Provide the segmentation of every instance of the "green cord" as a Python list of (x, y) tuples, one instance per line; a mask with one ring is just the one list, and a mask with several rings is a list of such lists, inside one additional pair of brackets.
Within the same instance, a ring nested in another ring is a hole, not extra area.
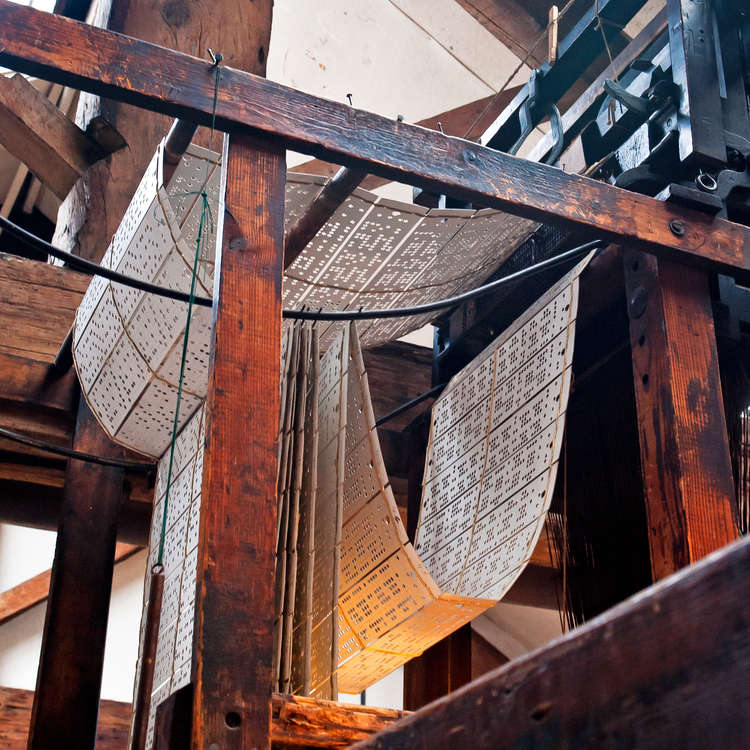
[[(165, 541), (169, 499), (172, 481), (175, 448), (178, 431), (180, 409), (192, 311), (195, 299), (198, 263), (201, 256), (201, 251), (206, 215), (210, 216), (206, 186), (209, 175), (209, 161), (206, 159), (206, 172), (203, 189), (200, 193), (202, 201), (202, 207), (196, 242), (196, 247), (192, 271), (191, 284), (182, 350), (176, 402), (172, 431), (165, 497), (157, 561), (157, 565), (162, 565)], [(216, 70), (212, 118), (208, 149), (211, 150), (214, 133), (219, 84), (221, 69), (218, 63), (214, 65)]]

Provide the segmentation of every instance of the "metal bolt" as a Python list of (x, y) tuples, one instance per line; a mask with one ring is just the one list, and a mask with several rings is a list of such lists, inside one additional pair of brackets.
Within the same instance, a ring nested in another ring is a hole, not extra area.
[(685, 233), (685, 226), (683, 222), (676, 219), (672, 219), (669, 223), (669, 227), (672, 232), (675, 236), (682, 237)]
[(397, 120), (398, 122), (402, 122), (404, 121), (404, 117), (402, 114), (398, 114), (397, 116)]
[(476, 160), (476, 154), (470, 150), (466, 150), (465, 153), (465, 159), (470, 162), (475, 162)]

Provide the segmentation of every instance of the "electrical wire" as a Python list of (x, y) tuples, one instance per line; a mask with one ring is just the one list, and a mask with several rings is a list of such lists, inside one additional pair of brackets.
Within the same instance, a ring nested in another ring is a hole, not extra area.
[(121, 468), (140, 473), (150, 473), (156, 468), (154, 463), (141, 462), (124, 459), (102, 457), (58, 445), (5, 428), (0, 427), (0, 437), (56, 455), (100, 465)]
[[(283, 309), (282, 315), (284, 319), (329, 321), (343, 321), (393, 318), (415, 316), (438, 311), (487, 295), (504, 286), (530, 277), (606, 245), (606, 240), (593, 240), (461, 294), (421, 305), (399, 308), (344, 310), (297, 310)], [(190, 303), (192, 295), (137, 279), (103, 267), (55, 247), (0, 215), (0, 226), (32, 248), (67, 262), (73, 268), (89, 275), (98, 275), (126, 286), (179, 301)], [(193, 304), (209, 307), (214, 303), (210, 297), (193, 296)]]
[(438, 396), (447, 385), (447, 383), (443, 383), (436, 386), (414, 398), (402, 404), (390, 412), (376, 420), (375, 426), (378, 427), (416, 406), (429, 398)]

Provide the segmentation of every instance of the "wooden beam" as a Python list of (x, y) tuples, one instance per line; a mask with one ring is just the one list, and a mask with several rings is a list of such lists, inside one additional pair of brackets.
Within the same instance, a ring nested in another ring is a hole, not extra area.
[(29, 83), (23, 75), (18, 74), (12, 77), (0, 76), (0, 143), (30, 169), (58, 198), (63, 199), (77, 180), (94, 163), (106, 155), (99, 145), (58, 109), (56, 105)]
[[(215, 102), (216, 122), (220, 128), (251, 133), (306, 153), (406, 183), (533, 219), (561, 223), (604, 238), (618, 239), (684, 262), (729, 273), (746, 281), (750, 271), (750, 228), (689, 210), (544, 165), (532, 163), (484, 147), (305, 94), (248, 73), (224, 67)], [(210, 124), (214, 110), (214, 72), (210, 65), (198, 59), (9, 2), (0, 0), (0, 64), (170, 115)]]
[[(47, 599), (50, 586), (51, 570), (47, 570), (5, 591), (0, 594), (0, 625), (1, 625)], [(135, 545), (117, 543), (114, 560), (115, 565), (133, 555), (142, 548)]]
[[(70, 460), (68, 467), (60, 525), (58, 530), (28, 744), (29, 750), (51, 750), (59, 746), (94, 749), (114, 558), (117, 521), (122, 495), (123, 470)], [(92, 413), (81, 398), (74, 442), (75, 449), (105, 455), (121, 455), (121, 450), (107, 440)]]
[[(29, 482), (0, 479), (0, 523), (5, 523), (49, 530), (57, 530), (63, 502), (63, 491), (61, 487), (42, 485), (36, 480)], [(152, 507), (150, 502), (142, 502), (146, 498), (132, 499), (135, 492), (128, 487), (129, 482), (125, 482), (122, 507), (118, 522), (117, 537), (120, 542), (142, 546), (149, 544), (149, 533)]]
[[(3, 335), (0, 341), (0, 354), (7, 354), (42, 362), (53, 362), (60, 344), (74, 320), (76, 310), (90, 280), (87, 276), (68, 269), (0, 253), (0, 320), (3, 325)], [(18, 382), (18, 375), (11, 375), (14, 381)]]
[[(32, 704), (34, 695), (33, 691), (6, 687), (0, 687), (0, 745), (6, 750), (26, 750)], [(102, 699), (99, 706), (96, 745), (97, 750), (125, 750), (130, 727), (131, 707), (129, 703)]]
[(453, 747), (470, 747), (474, 750), (557, 747), (594, 748), (609, 747), (702, 748), (709, 737), (712, 747), (741, 748), (750, 745), (750, 716), (745, 709), (750, 698), (750, 538), (746, 538), (637, 595), (536, 652), (513, 661), (357, 745), (356, 749), (429, 750)]
[(472, 634), (471, 625), (467, 624), (408, 662), (404, 670), (404, 706), (410, 710), (418, 709), (437, 699), (447, 695), (470, 682), (472, 678)]
[(276, 507), (276, 480), (285, 178), (285, 152), (238, 134), (226, 137), (223, 158), (226, 168), (223, 235), (217, 242), (212, 339), (206, 410), (206, 438), (197, 573), (194, 663), (193, 747), (270, 748), (271, 657), (273, 624), (274, 536)]
[[(440, 131), (447, 135), (475, 141), (487, 129), (519, 91), (522, 86), (514, 86), (503, 91), (421, 120), (414, 124), (428, 129)], [(293, 167), (288, 171), (316, 174), (332, 178), (339, 169), (338, 165), (320, 160), (314, 159)], [(371, 191), (388, 183), (388, 179), (369, 174), (360, 186)]]
[[(272, 719), (271, 732), (272, 746), (278, 750), (293, 748), (327, 748), (331, 750), (342, 749), (375, 733), (406, 716), (409, 712), (333, 702), (274, 693), (271, 704)], [(5, 750), (25, 750), (33, 695), (32, 691), (0, 687), (0, 743)], [(100, 703), (96, 750), (125, 750), (130, 728), (131, 704), (118, 701), (104, 700)]]
[(708, 281), (706, 274), (633, 251), (624, 253), (624, 261), (641, 459), (653, 579), (659, 580), (735, 539), (738, 533), (732, 512), (735, 498)]

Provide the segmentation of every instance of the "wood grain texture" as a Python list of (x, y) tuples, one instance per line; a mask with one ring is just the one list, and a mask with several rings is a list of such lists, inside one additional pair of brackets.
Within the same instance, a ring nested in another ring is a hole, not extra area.
[[(414, 124), (432, 130), (442, 130), (447, 135), (454, 136), (468, 140), (476, 140), (491, 124), (518, 92), (521, 86), (513, 86), (498, 94), (495, 94), (421, 120)], [(305, 162), (289, 169), (290, 172), (299, 172), (333, 177), (339, 169), (338, 165), (316, 159)], [(360, 186), (371, 191), (386, 184), (390, 180), (374, 175), (367, 175)]]
[[(711, 217), (540, 164), (533, 163), (477, 145), (309, 95), (241, 71), (225, 68), (216, 103), (217, 125), (224, 130), (238, 129), (267, 137), (289, 148), (399, 181), (536, 220), (555, 221), (609, 239), (617, 238), (687, 263), (724, 271), (745, 279), (750, 278), (750, 228)], [(189, 56), (0, 0), (0, 64), (161, 112), (208, 124), (214, 109), (214, 76), (209, 64)], [(681, 219), (685, 230), (679, 237), (669, 229), (670, 219)], [(41, 35), (46, 39), (43, 46), (37, 43)]]
[[(49, 592), (51, 576), (51, 570), (47, 570), (8, 589), (0, 594), (0, 625), (23, 613), (32, 607), (46, 600)], [(139, 546), (121, 543), (117, 543), (115, 551), (114, 563), (116, 564), (128, 558), (141, 549)]]
[(750, 695), (750, 539), (744, 539), (631, 598), (547, 646), (491, 672), (448, 697), (439, 700), (354, 747), (393, 750), (427, 750), (462, 747), (483, 750), (509, 748), (670, 748), (701, 749), (708, 746), (739, 750), (750, 744), (750, 717), (745, 709)]
[[(223, 54), (224, 63), (264, 76), (270, 37), (272, 0), (158, 0), (108, 0), (100, 3), (100, 10), (93, 22), (97, 25), (207, 60), (207, 46)], [(170, 119), (160, 114), (142, 112), (114, 101), (83, 95), (79, 106), (77, 120), (84, 129), (94, 117), (103, 118), (117, 129), (127, 142), (128, 147), (93, 167), (62, 206), (58, 216), (56, 240), (61, 247), (77, 246), (77, 254), (97, 261), (101, 259), (159, 142), (169, 129)], [(162, 83), (168, 84), (168, 74)]]
[(12, 256), (2, 253), (0, 257), (0, 322), (3, 332), (0, 342), (0, 354), (27, 358), (35, 361), (52, 363), (63, 340), (74, 319), (76, 310), (90, 279), (82, 274), (47, 264)]
[[(62, 505), (63, 487), (52, 487), (37, 483), (0, 479), (0, 522), (56, 531)], [(128, 499), (129, 490), (126, 485), (122, 508), (118, 522), (117, 539), (122, 542), (144, 546), (148, 544), (151, 513), (151, 502), (133, 501)]]
[[(4, 687), (0, 687), (0, 745), (6, 750), (26, 750), (26, 745), (34, 691)], [(131, 708), (129, 703), (109, 700), (102, 700), (99, 706), (99, 719), (97, 728), (96, 743), (97, 750), (125, 750), (130, 726)]]
[(99, 145), (74, 123), (45, 96), (32, 86), (24, 76), (18, 74), (11, 77), (0, 76), (0, 143), (29, 168), (31, 172), (59, 198), (63, 199), (77, 180), (85, 173), (89, 166), (106, 155)]
[(214, 311), (207, 402), (207, 421), (197, 574), (194, 667), (193, 748), (208, 748), (213, 742), (221, 749), (270, 747), (271, 656), (273, 621), (274, 532), (276, 521), (276, 481), (285, 173), (285, 153), (238, 135), (226, 138), (223, 159), (227, 166), (223, 233), (217, 248), (214, 294)]
[[(274, 694), (272, 700), (272, 747), (278, 750), (290, 748), (327, 748), (337, 750), (364, 739), (406, 716), (409, 712), (346, 704), (287, 695)], [(33, 693), (32, 691), (0, 687), (0, 745), (5, 750), (25, 750)], [(126, 750), (132, 709), (129, 703), (103, 699), (100, 703), (96, 745), (97, 750)]]
[(635, 252), (625, 252), (624, 259), (640, 448), (653, 579), (658, 580), (735, 539), (738, 533), (732, 514), (734, 491), (710, 296), (706, 274)]
[[(50, 586), (28, 744), (29, 750), (49, 750), (60, 747), (93, 748), (95, 741), (118, 517), (123, 491), (124, 470), (71, 460), (68, 466)], [(74, 448), (101, 455), (120, 456), (123, 452), (108, 440), (82, 398), (79, 405)]]

